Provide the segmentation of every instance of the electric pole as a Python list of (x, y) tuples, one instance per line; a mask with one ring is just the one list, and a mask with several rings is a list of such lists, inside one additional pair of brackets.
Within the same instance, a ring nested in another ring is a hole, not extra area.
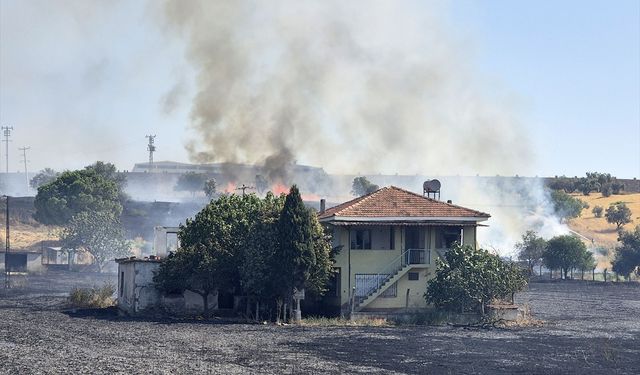
[(5, 248), (4, 262), (5, 274), (5, 288), (10, 288), (10, 268), (8, 260), (8, 256), (10, 249), (10, 234), (9, 229), (10, 231), (9, 216), (9, 196), (5, 195), (6, 201), (6, 234), (5, 232), (6, 237)]
[(154, 144), (154, 140), (155, 142), (156, 135), (147, 135), (144, 137), (148, 138), (148, 142), (147, 149), (149, 152), (149, 160), (150, 168), (153, 168), (153, 164), (154, 162), (153, 158), (153, 154), (156, 150), (156, 146)]
[(23, 147), (18, 149), (23, 152), (23, 158), (22, 162), (24, 163), (24, 170), (25, 174), (26, 188), (28, 192), (29, 187), (29, 183), (28, 172), (27, 163), (31, 161), (27, 160), (26, 151), (30, 149), (32, 147)]
[(236, 190), (242, 190), (242, 196), (245, 196), (245, 191), (248, 189), (253, 189), (255, 188), (251, 186), (247, 186), (243, 184), (242, 185), (242, 186), (236, 188)]
[(13, 127), (1, 127), (3, 134), (5, 138), (4, 143), (5, 141), (6, 155), (5, 153), (6, 161), (6, 172), (8, 175), (9, 171), (9, 161), (8, 157), (9, 153), (8, 151), (9, 147), (8, 146), (10, 141), (9, 138), (11, 135), (11, 130), (13, 130)]

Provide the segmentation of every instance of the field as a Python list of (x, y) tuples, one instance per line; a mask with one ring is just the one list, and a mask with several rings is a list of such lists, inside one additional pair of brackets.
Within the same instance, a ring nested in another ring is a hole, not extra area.
[(609, 197), (604, 197), (599, 193), (593, 193), (588, 196), (574, 194), (574, 196), (589, 204), (589, 208), (582, 211), (581, 217), (575, 219), (569, 220), (568, 224), (571, 229), (590, 239), (594, 239), (595, 245), (610, 248), (616, 247), (617, 241), (617, 236), (616, 226), (607, 222), (605, 217), (600, 218), (596, 218), (591, 210), (597, 205), (602, 207), (605, 211), (611, 203), (622, 201), (631, 209), (633, 222), (625, 225), (625, 229), (629, 230), (640, 224), (640, 194), (613, 195)]
[(492, 373), (599, 373), (634, 374), (640, 367), (640, 285), (620, 283), (557, 282), (535, 283), (516, 297), (519, 301), (530, 305), (536, 317), (547, 322), (541, 327), (501, 329), (469, 329), (447, 326), (432, 327), (416, 326), (382, 327), (310, 327), (251, 324), (230, 324), (219, 321), (175, 320), (147, 320), (118, 317), (113, 310), (70, 310), (66, 308), (64, 292), (75, 286), (98, 284), (114, 277), (104, 276), (96, 278), (81, 274), (59, 273), (48, 277), (34, 276), (20, 282), (21, 288), (0, 292), (0, 373), (20, 374), (35, 373), (145, 373), (178, 374), (190, 373), (259, 374), (369, 373), (400, 374), (454, 373), (459, 374)]

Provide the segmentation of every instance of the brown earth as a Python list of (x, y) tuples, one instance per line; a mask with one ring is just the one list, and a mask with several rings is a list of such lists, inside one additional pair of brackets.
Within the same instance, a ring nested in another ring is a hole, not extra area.
[(535, 317), (547, 322), (541, 327), (498, 329), (466, 329), (448, 326), (355, 327), (311, 327), (224, 323), (218, 320), (149, 320), (118, 317), (113, 310), (67, 310), (64, 294), (72, 286), (98, 284), (115, 276), (61, 273), (33, 277), (22, 281), (20, 288), (0, 292), (0, 373), (18, 374), (29, 373), (47, 374), (52, 373), (184, 374), (203, 373), (239, 374), (342, 374), (346, 373), (377, 374), (445, 374), (518, 373), (573, 374), (596, 373), (636, 374), (640, 366), (640, 285), (636, 283), (595, 283), (574, 281), (535, 283), (517, 297), (518, 302), (530, 304)]

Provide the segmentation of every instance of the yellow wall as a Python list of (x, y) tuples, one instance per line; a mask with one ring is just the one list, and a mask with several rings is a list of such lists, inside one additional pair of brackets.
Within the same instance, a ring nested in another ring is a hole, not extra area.
[[(349, 228), (344, 226), (334, 226), (333, 246), (343, 245), (342, 250), (336, 257), (335, 267), (341, 268), (340, 293), (341, 304), (349, 303), (350, 292), (355, 286), (355, 274), (374, 274), (380, 271), (401, 255), (404, 250), (405, 244), (404, 227), (395, 226), (395, 249), (350, 250)], [(423, 296), (426, 290), (426, 282), (434, 276), (437, 254), (434, 250), (436, 243), (436, 227), (425, 226), (420, 228), (429, 232), (426, 236), (426, 248), (431, 250), (431, 263), (412, 270), (411, 272), (420, 272), (419, 281), (409, 281), (407, 272), (397, 283), (397, 298), (387, 298), (379, 297), (366, 307), (373, 308), (404, 308), (406, 304), (406, 293), (409, 288), (409, 307), (421, 307), (426, 306)], [(464, 226), (463, 231), (463, 244), (476, 246), (476, 226)], [(377, 230), (388, 230), (388, 227), (366, 227), (373, 232)], [(372, 246), (383, 247), (383, 243), (372, 241)], [(349, 274), (349, 255), (350, 257), (351, 269)]]

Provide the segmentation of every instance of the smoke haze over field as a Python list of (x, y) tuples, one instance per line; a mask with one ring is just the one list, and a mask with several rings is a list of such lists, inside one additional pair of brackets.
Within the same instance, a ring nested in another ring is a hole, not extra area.
[(198, 162), (222, 161), (264, 163), (272, 175), (282, 175), (284, 166), (297, 160), (325, 167), (328, 171), (342, 173), (363, 172), (461, 174), (490, 173), (497, 170), (512, 174), (527, 168), (531, 157), (531, 148), (513, 107), (500, 98), (484, 94), (493, 90), (480, 86), (464, 45), (454, 38), (450, 29), (442, 21), (441, 3), (378, 1), (354, 2), (330, 1), (281, 1), (271, 2), (233, 1), (188, 1), (168, 0), (165, 5), (164, 21), (167, 29), (187, 41), (187, 58), (196, 71), (196, 92), (191, 107), (191, 126), (197, 133), (186, 145), (191, 159)]

